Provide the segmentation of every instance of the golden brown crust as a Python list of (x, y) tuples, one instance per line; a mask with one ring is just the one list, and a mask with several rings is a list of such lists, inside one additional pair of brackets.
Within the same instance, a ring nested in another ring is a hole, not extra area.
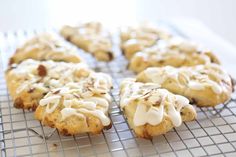
[[(154, 136), (156, 136), (167, 133), (169, 131), (174, 128), (174, 127), (169, 117), (165, 116), (160, 124), (154, 126), (154, 125), (147, 124), (140, 126), (134, 126), (133, 122), (133, 118), (135, 111), (134, 112), (135, 107), (131, 105), (127, 105), (124, 109), (124, 115), (125, 115), (127, 119), (129, 124), (134, 131), (138, 137), (149, 139), (150, 139)], [(195, 112), (191, 111), (193, 110), (187, 107), (184, 107), (181, 111), (182, 115), (181, 116), (183, 121), (185, 121), (185, 122), (194, 120), (196, 117), (197, 116)]]
[(69, 117), (64, 120), (62, 120), (62, 117), (60, 111), (63, 108), (61, 104), (53, 113), (47, 114), (46, 111), (46, 107), (40, 106), (39, 105), (35, 112), (35, 118), (39, 120), (43, 125), (48, 126), (53, 128), (57, 128), (59, 132), (63, 135), (75, 135), (77, 134), (89, 132), (95, 134), (100, 134), (104, 127), (99, 119), (99, 118), (96, 117), (90, 114), (85, 115), (86, 117), (86, 119), (84, 119), (74, 115)]
[(13, 103), (14, 107), (19, 108), (27, 109), (30, 110), (34, 110), (37, 108), (39, 100), (46, 94), (49, 89), (45, 88), (46, 90), (39, 89), (33, 88), (28, 88), (18, 93), (17, 94), (18, 89), (24, 82), (24, 81), (17, 78), (15, 78), (15, 76), (11, 74), (7, 73), (5, 77), (6, 79), (8, 89), (9, 93), (13, 99)]

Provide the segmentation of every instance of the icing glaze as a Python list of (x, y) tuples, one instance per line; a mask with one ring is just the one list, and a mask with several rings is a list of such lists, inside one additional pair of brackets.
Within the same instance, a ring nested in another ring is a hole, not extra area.
[(84, 108), (81, 108), (77, 110), (79, 111), (79, 112), (92, 114), (94, 116), (99, 118), (104, 126), (108, 126), (110, 123), (110, 119), (104, 114), (105, 113), (100, 110), (88, 110)]
[(133, 102), (137, 103), (137, 106), (134, 114), (133, 121), (135, 126), (139, 126), (147, 124), (156, 125), (160, 124), (165, 116), (169, 117), (171, 121), (174, 126), (180, 126), (182, 123), (182, 119), (180, 113), (182, 108), (186, 106), (191, 106), (188, 99), (184, 97), (179, 95), (175, 95), (169, 92), (165, 89), (162, 89), (157, 85), (153, 83), (145, 83), (135, 82), (135, 79), (126, 79), (122, 82), (121, 87), (121, 100), (120, 105), (122, 109)]
[[(106, 75), (104, 74), (99, 74), (98, 79), (105, 81), (106, 82), (101, 83), (96, 81), (92, 81), (91, 87), (95, 86), (99, 89), (102, 88), (104, 93), (100, 96), (95, 96), (92, 89), (92, 91), (90, 91), (91, 95), (84, 95), (84, 90), (88, 89), (88, 85), (87, 83), (92, 80), (88, 79), (86, 82), (85, 80), (75, 83), (77, 82), (71, 82), (65, 85), (64, 87), (60, 88), (53, 89), (53, 90), (46, 94), (44, 98), (40, 100), (39, 105), (44, 106), (46, 106), (46, 113), (52, 113), (56, 110), (59, 105), (62, 105), (63, 109), (60, 112), (62, 116), (62, 120), (64, 120), (69, 117), (73, 115), (81, 117), (81, 118), (86, 117), (84, 114), (90, 114), (100, 119), (101, 123), (105, 126), (109, 125), (110, 121), (107, 115), (106, 115), (108, 110), (110, 99), (107, 95), (111, 86), (111, 85), (107, 83), (111, 83), (110, 80), (105, 80), (109, 78), (108, 76), (103, 78), (101, 77)], [(93, 77), (97, 75), (93, 74)]]
[[(37, 88), (41, 88), (41, 90), (45, 90), (46, 92), (45, 85), (49, 88), (53, 87), (53, 88), (57, 87), (61, 87), (63, 85), (68, 82), (75, 81), (77, 81), (81, 79), (81, 77), (76, 75), (76, 73), (80, 72), (81, 70), (86, 71), (89, 73), (92, 71), (88, 69), (86, 64), (82, 63), (76, 63), (78, 64), (70, 63), (58, 62), (48, 61), (44, 61), (42, 62), (30, 59), (28, 59), (18, 64), (15, 68), (10, 71), (9, 70), (10, 75), (16, 75), (16, 77), (22, 80), (24, 80), (22, 84), (17, 89), (18, 93), (27, 88), (33, 88), (31, 87)], [(37, 69), (39, 65), (43, 65), (46, 69), (47, 71), (47, 75), (43, 78), (38, 75), (38, 73)]]
[[(192, 66), (204, 64), (209, 64), (212, 62), (210, 58), (205, 52), (202, 48), (201, 50), (199, 46), (189, 41), (185, 41), (184, 39), (181, 39), (174, 37), (167, 40), (158, 40), (157, 43), (148, 48), (144, 48), (133, 56), (129, 67), (136, 72), (140, 72), (148, 67), (157, 67), (168, 66), (168, 65), (177, 67), (186, 66)], [(140, 61), (141, 61), (145, 62), (141, 64), (139, 68), (136, 67), (138, 66)]]
[(211, 88), (212, 91), (217, 94), (221, 94), (223, 92), (227, 92), (222, 84), (222, 82), (228, 82), (230, 85), (230, 78), (228, 74), (222, 70), (221, 69), (218, 65), (211, 63), (213, 64), (203, 65), (199, 65), (191, 67), (186, 67), (176, 68), (168, 66), (159, 68), (149, 68), (147, 69), (143, 72), (148, 79), (152, 82), (160, 84), (161, 87), (165, 82), (166, 80), (170, 79), (176, 81), (180, 87), (181, 86), (184, 85), (191, 89), (196, 90), (203, 90), (207, 88)]
[[(24, 90), (27, 90), (33, 88), (39, 90), (43, 93), (47, 93), (39, 102), (39, 106), (45, 106), (45, 113), (52, 113), (57, 110), (60, 109), (62, 116), (62, 120), (69, 117), (71, 115), (81, 116), (82, 114), (84, 117), (86, 112), (96, 117), (101, 120), (102, 124), (108, 125), (109, 118), (107, 116), (108, 109), (111, 98), (109, 94), (110, 89), (112, 86), (112, 81), (110, 76), (106, 74), (93, 72), (92, 70), (88, 69), (86, 65), (82, 63), (70, 63), (47, 61), (37, 61), (30, 59), (28, 59), (18, 65), (13, 69), (9, 72), (22, 79), (22, 83), (17, 90), (18, 93)], [(38, 70), (39, 65), (43, 66), (47, 71), (46, 75), (42, 77), (38, 75)]]
[(77, 110), (72, 108), (63, 108), (61, 111), (62, 116), (62, 120), (64, 120), (69, 117), (75, 115), (84, 119), (87, 118), (82, 114), (77, 112)]
[[(76, 50), (73, 48), (67, 45), (62, 41), (54, 34), (48, 33), (45, 33), (38, 35), (31, 39), (26, 42), (23, 46), (18, 48), (17, 51), (21, 53), (15, 53), (16, 62), (18, 63), (27, 58), (24, 58), (24, 56), (30, 56), (33, 51), (35, 56), (36, 57), (40, 60), (49, 60), (55, 58), (53, 59), (63, 60), (67, 57), (74, 57), (79, 63), (80, 59), (79, 57), (76, 53)], [(27, 54), (21, 56), (20, 54)]]
[(204, 90), (205, 88), (203, 84), (199, 82), (193, 81), (189, 81), (188, 86), (190, 88), (194, 90)]

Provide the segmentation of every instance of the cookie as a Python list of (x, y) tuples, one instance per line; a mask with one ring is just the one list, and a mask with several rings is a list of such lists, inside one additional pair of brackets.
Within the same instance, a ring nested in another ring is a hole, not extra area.
[(57, 128), (60, 133), (64, 135), (74, 135), (87, 132), (91, 133), (96, 134), (100, 133), (104, 128), (108, 128), (112, 125), (108, 116), (108, 110), (111, 99), (109, 93), (111, 86), (111, 79), (108, 75), (99, 73), (91, 73), (87, 78), (81, 81), (68, 83), (64, 86), (60, 88), (56, 88), (47, 93), (39, 102), (39, 106), (37, 108), (35, 112), (35, 118), (39, 120), (42, 124), (53, 128)]
[(136, 53), (131, 59), (128, 68), (133, 71), (137, 73), (138, 73), (144, 70), (149, 67), (159, 67), (168, 66), (168, 65), (176, 67), (189, 66), (193, 66), (203, 64), (215, 63), (219, 64), (219, 61), (215, 55), (210, 51), (201, 50), (198, 45), (195, 44), (191, 42), (180, 38), (175, 37), (168, 40), (162, 40), (158, 41), (156, 45), (152, 47), (148, 48)]
[(22, 47), (17, 48), (15, 53), (10, 59), (9, 65), (10, 64), (17, 63), (17, 64), (23, 61), (24, 60), (28, 59), (41, 60), (39, 61), (46, 60), (62, 61), (67, 62), (77, 63), (81, 62), (81, 59), (74, 49), (69, 47), (59, 39), (55, 36), (51, 34), (40, 34), (29, 40), (24, 43)]
[(71, 63), (48, 61), (38, 61), (29, 59), (24, 61), (19, 64), (12, 64), (6, 72), (5, 76), (7, 84), (8, 90), (13, 99), (14, 106), (17, 108), (30, 109), (34, 110), (37, 108), (39, 100), (52, 89), (61, 87), (70, 82), (76, 82), (81, 80), (89, 76), (92, 70), (88, 69), (86, 64), (82, 63)]
[(231, 78), (218, 64), (212, 64), (203, 65), (199, 65), (191, 67), (184, 67), (176, 68), (169, 66), (157, 68), (158, 67), (148, 68), (140, 73), (137, 77), (137, 81), (144, 82), (153, 82), (158, 84), (162, 87), (176, 94), (182, 95), (186, 97), (193, 103), (200, 107), (207, 107), (211, 106), (211, 107), (227, 102), (231, 97), (233, 89)]
[(194, 120), (196, 117), (196, 112), (193, 106), (189, 104), (189, 100), (182, 96), (174, 94), (165, 89), (161, 88), (159, 84), (153, 83), (146, 83), (136, 82), (136, 80), (128, 78), (123, 81), (121, 84), (120, 98), (121, 96), (120, 106), (124, 113), (127, 119), (130, 126), (134, 131), (138, 137), (146, 138), (150, 139), (154, 136), (164, 134), (170, 130), (175, 127), (179, 127), (183, 122), (188, 121)]
[(137, 52), (142, 50), (147, 47), (149, 47), (155, 45), (158, 40), (163, 39), (168, 39), (172, 36), (170, 34), (163, 30), (157, 27), (152, 24), (143, 23), (135, 27), (130, 27), (122, 28), (120, 32), (121, 46), (121, 48), (123, 53), (127, 59), (131, 59), (133, 55)]
[(84, 23), (79, 25), (75, 27), (69, 26), (63, 26), (60, 32), (63, 37), (70, 42), (74, 44), (85, 51), (91, 53), (97, 60), (102, 61), (110, 61), (114, 58), (114, 54), (112, 52), (112, 41), (110, 35), (110, 34), (100, 23), (96, 22), (87, 22), (89, 23)]

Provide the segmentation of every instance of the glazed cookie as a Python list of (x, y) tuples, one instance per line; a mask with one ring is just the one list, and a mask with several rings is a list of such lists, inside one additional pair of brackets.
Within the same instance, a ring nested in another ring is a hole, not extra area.
[(176, 68), (169, 66), (157, 68), (148, 68), (142, 72), (137, 76), (137, 81), (144, 82), (153, 82), (158, 84), (162, 87), (176, 94), (182, 95), (186, 97), (193, 103), (201, 107), (215, 106), (219, 104), (227, 102), (231, 97), (233, 89), (232, 81), (230, 76), (226, 72), (222, 70), (220, 66), (212, 63), (212, 64), (203, 65), (199, 65), (191, 67), (186, 67)]
[(15, 53), (10, 59), (9, 65), (10, 64), (17, 63), (17, 64), (21, 62), (26, 59), (43, 60), (49, 60), (60, 61), (77, 63), (81, 62), (81, 58), (77, 55), (75, 49), (69, 47), (59, 39), (55, 36), (51, 34), (41, 34), (29, 40), (21, 47), (17, 48), (16, 52)]
[(88, 69), (84, 63), (67, 63), (63, 62), (45, 61), (38, 61), (30, 59), (24, 61), (19, 64), (12, 64), (6, 72), (6, 80), (9, 92), (13, 99), (14, 105), (17, 108), (31, 109), (35, 110), (38, 105), (39, 100), (52, 89), (64, 86), (66, 84), (69, 82), (76, 82), (88, 77), (92, 71)]
[(112, 125), (108, 116), (108, 110), (111, 99), (109, 93), (111, 86), (111, 78), (104, 74), (93, 73), (89, 77), (84, 80), (74, 83), (75, 82), (68, 83), (63, 87), (52, 90), (40, 100), (39, 105), (35, 112), (35, 116), (42, 124), (50, 127), (57, 128), (61, 134), (66, 135), (73, 135), (88, 132), (96, 134), (101, 132), (104, 128), (108, 128)]
[(110, 35), (110, 34), (100, 23), (94, 22), (88, 22), (90, 23), (85, 23), (80, 25), (76, 27), (68, 26), (64, 26), (61, 30), (61, 34), (64, 38), (87, 52), (91, 53), (97, 60), (102, 61), (109, 61), (113, 59), (114, 58), (114, 54), (112, 52), (112, 41)]
[(175, 37), (168, 40), (162, 40), (158, 41), (156, 45), (150, 48), (147, 48), (135, 54), (130, 61), (129, 65), (129, 69), (137, 73), (138, 73), (144, 70), (149, 67), (160, 67), (169, 65), (174, 67), (191, 66), (198, 65), (202, 64), (215, 63), (219, 64), (219, 60), (214, 56), (214, 54), (209, 51), (204, 51), (199, 49), (197, 45), (189, 41), (179, 38)]
[(178, 127), (185, 121), (190, 121), (196, 119), (196, 112), (193, 106), (189, 104), (189, 100), (182, 96), (173, 94), (167, 90), (160, 88), (159, 84), (151, 83), (144, 83), (138, 82), (134, 79), (130, 79), (128, 78), (123, 81), (121, 85), (121, 89), (120, 94), (121, 97), (120, 106), (124, 113), (127, 118), (128, 122), (130, 126), (134, 131), (138, 137), (149, 138), (159, 135), (164, 134), (170, 130), (174, 127)]
[(121, 45), (120, 44), (123, 53), (126, 57), (127, 59), (131, 59), (133, 55), (137, 52), (142, 50), (147, 47), (149, 47), (155, 45), (158, 40), (161, 39), (167, 39), (171, 37), (172, 36), (160, 28), (153, 26), (155, 25), (148, 23), (150, 24), (144, 23), (146, 24), (141, 24), (136, 27), (132, 27), (122, 28), (120, 33)]

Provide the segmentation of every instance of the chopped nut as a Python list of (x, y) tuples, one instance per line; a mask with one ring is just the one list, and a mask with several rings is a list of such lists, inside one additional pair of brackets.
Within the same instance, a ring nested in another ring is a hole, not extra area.
[(108, 126), (104, 126), (104, 129), (107, 130), (111, 129), (112, 128), (112, 124), (111, 122)]
[(80, 97), (78, 94), (74, 93), (73, 94), (74, 96), (79, 99)]
[(54, 90), (53, 94), (58, 94), (60, 91), (60, 89), (59, 89), (55, 91)]
[(12, 56), (9, 61), (9, 65), (13, 64), (14, 62), (14, 58)]
[(36, 89), (31, 87), (28, 91), (28, 93), (31, 93)]
[(161, 105), (161, 101), (159, 100), (155, 102), (155, 106), (159, 106), (158, 107)]
[(109, 61), (113, 59), (114, 57), (112, 52), (108, 52), (108, 55)]
[(42, 77), (46, 76), (47, 74), (47, 70), (45, 66), (40, 64), (37, 69), (38, 71), (38, 75)]

